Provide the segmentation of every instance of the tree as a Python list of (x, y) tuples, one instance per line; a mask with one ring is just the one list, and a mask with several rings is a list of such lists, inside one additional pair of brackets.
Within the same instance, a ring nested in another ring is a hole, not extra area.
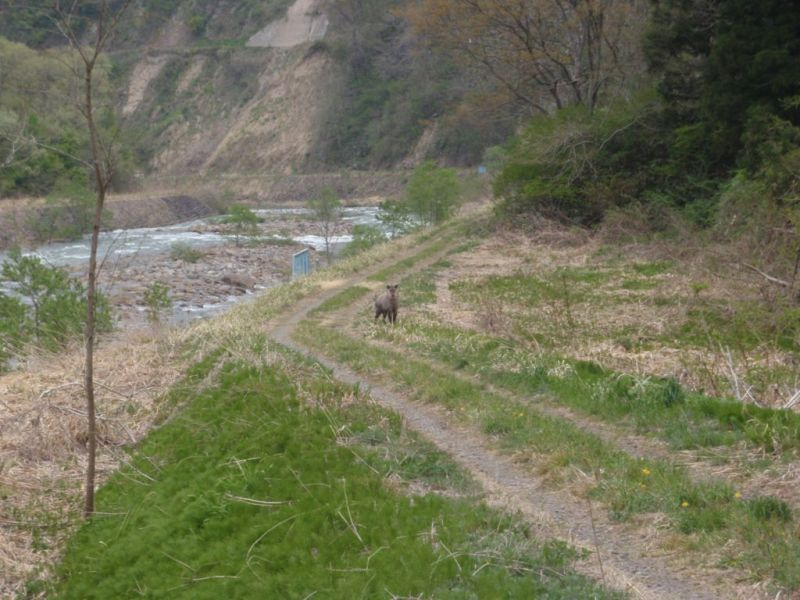
[(326, 187), (319, 196), (311, 198), (308, 202), (308, 207), (311, 209), (314, 220), (317, 221), (321, 237), (323, 236), (328, 264), (332, 263), (331, 244), (332, 239), (336, 234), (341, 225), (342, 211), (341, 201), (332, 188)]
[(744, 166), (752, 170), (758, 168), (755, 152), (770, 128), (767, 124), (772, 117), (800, 126), (800, 109), (795, 99), (800, 95), (800, 7), (795, 3), (772, 0), (749, 2), (745, 0), (658, 0), (655, 4), (652, 26), (646, 37), (646, 53), (650, 68), (659, 78), (658, 88), (665, 102), (664, 119), (675, 139), (671, 149), (672, 156), (683, 158), (681, 169), (704, 176), (725, 177), (733, 166)]
[(450, 51), (497, 81), (518, 100), (535, 112), (547, 113), (567, 105), (582, 104), (592, 110), (610, 87), (622, 87), (631, 72), (639, 72), (638, 42), (639, 28), (646, 17), (647, 7), (645, 0), (419, 0), (406, 13), (416, 30), (436, 45)]
[(361, 224), (353, 227), (353, 239), (344, 249), (343, 254), (346, 256), (352, 256), (370, 248), (375, 245), (386, 241), (387, 237), (377, 226)]
[(147, 311), (148, 320), (154, 324), (160, 322), (161, 313), (172, 307), (172, 300), (169, 294), (169, 287), (163, 283), (155, 281), (144, 290), (143, 298)]
[(108, 44), (131, 0), (121, 0), (112, 7), (110, 0), (95, 0), (83, 3), (82, 10), (84, 15), (87, 8), (93, 22), (88, 37), (80, 36), (85, 23), (75, 12), (77, 2), (54, 1), (53, 18), (55, 25), (68, 42), (77, 57), (76, 75), (80, 73), (82, 93), (81, 111), (88, 133), (90, 153), (89, 165), (93, 176), (96, 198), (93, 220), (87, 283), (87, 304), (85, 330), (85, 361), (84, 382), (87, 410), (88, 432), (88, 452), (84, 509), (84, 516), (89, 517), (94, 511), (95, 463), (97, 443), (94, 383), (94, 350), (97, 327), (96, 315), (98, 266), (97, 255), (99, 236), (106, 196), (114, 175), (114, 161), (109, 141), (100, 138), (95, 101), (96, 69)]
[[(24, 317), (16, 331), (25, 338), (32, 336), (40, 347), (55, 349), (83, 331), (86, 309), (86, 289), (80, 281), (71, 277), (64, 269), (47, 265), (37, 256), (25, 256), (17, 249), (12, 249), (3, 263), (0, 272), (3, 279), (13, 283), (16, 294), (25, 299)], [(96, 305), (96, 322), (99, 330), (106, 331), (112, 328), (108, 301), (102, 294), (98, 294)], [(7, 316), (0, 312), (0, 322), (18, 318), (18, 311), (12, 307), (12, 312)], [(11, 323), (0, 327), (9, 332), (12, 328)]]
[(241, 204), (233, 204), (223, 222), (233, 226), (236, 246), (240, 246), (240, 235), (246, 235), (251, 236), (256, 234), (258, 230), (259, 217), (249, 208)]
[(450, 216), (455, 208), (461, 192), (460, 183), (454, 170), (447, 168), (439, 168), (431, 161), (426, 161), (415, 169), (409, 181), (406, 192), (408, 205), (421, 221), (431, 225), (440, 223)]
[(404, 234), (414, 229), (418, 224), (414, 218), (413, 212), (407, 201), (399, 199), (386, 200), (380, 204), (377, 219), (388, 229), (389, 237), (392, 238), (400, 234)]

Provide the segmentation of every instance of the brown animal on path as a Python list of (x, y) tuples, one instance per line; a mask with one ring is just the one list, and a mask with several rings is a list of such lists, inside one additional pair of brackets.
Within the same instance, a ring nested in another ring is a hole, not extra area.
[(382, 316), (385, 323), (387, 315), (391, 324), (395, 324), (398, 310), (397, 284), (394, 285), (387, 285), (387, 291), (375, 299), (374, 303), (375, 309), (375, 320)]

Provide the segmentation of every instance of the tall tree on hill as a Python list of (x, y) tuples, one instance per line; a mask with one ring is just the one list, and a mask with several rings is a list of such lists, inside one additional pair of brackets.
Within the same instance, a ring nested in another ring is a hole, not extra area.
[(110, 0), (96, 0), (82, 3), (84, 10), (90, 3), (92, 24), (89, 40), (82, 39), (79, 32), (85, 23), (77, 18), (76, 9), (78, 2), (55, 0), (53, 8), (53, 19), (58, 29), (67, 40), (77, 57), (76, 77), (81, 78), (82, 100), (80, 108), (88, 130), (90, 153), (88, 164), (92, 172), (96, 196), (93, 218), (87, 285), (87, 309), (85, 329), (85, 361), (84, 384), (86, 398), (88, 434), (88, 451), (84, 508), (84, 516), (89, 517), (94, 511), (96, 440), (96, 419), (94, 377), (94, 353), (97, 316), (97, 279), (99, 271), (97, 257), (99, 235), (106, 196), (114, 175), (114, 162), (109, 141), (100, 138), (95, 101), (95, 84), (96, 72), (100, 59), (131, 0), (120, 0), (112, 6)]
[(568, 105), (581, 104), (592, 110), (609, 87), (623, 85), (630, 70), (637, 70), (639, 29), (647, 14), (647, 4), (642, 0), (418, 0), (405, 13), (415, 29), (436, 45), (450, 51), (490, 76), (534, 112), (548, 113)]
[(650, 68), (660, 77), (659, 90), (665, 101), (667, 122), (676, 132), (676, 150), (688, 157), (686, 162), (694, 165), (705, 164), (708, 172), (722, 176), (739, 161), (739, 166), (754, 166), (752, 158), (748, 156), (759, 137), (769, 129), (768, 121), (772, 118), (781, 119), (793, 126), (800, 125), (800, 4), (781, 0), (654, 0), (653, 22), (646, 39), (646, 51)]

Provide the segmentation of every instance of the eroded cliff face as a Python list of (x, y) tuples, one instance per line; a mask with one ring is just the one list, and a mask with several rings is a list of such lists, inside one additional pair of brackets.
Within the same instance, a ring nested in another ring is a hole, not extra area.
[(140, 147), (148, 149), (145, 158), (154, 175), (226, 172), (262, 172), (284, 174), (303, 171), (320, 123), (321, 100), (334, 88), (337, 70), (331, 58), (315, 46), (328, 32), (328, 19), (317, 6), (317, 0), (297, 0), (282, 17), (264, 24), (255, 34), (232, 45), (220, 40), (205, 46), (193, 43), (184, 23), (176, 17), (164, 23), (143, 49), (121, 53), (126, 73), (120, 95), (122, 113), (134, 131)]

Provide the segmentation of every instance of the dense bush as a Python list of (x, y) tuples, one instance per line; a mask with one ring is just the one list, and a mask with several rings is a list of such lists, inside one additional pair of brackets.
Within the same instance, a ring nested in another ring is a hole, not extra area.
[(634, 202), (657, 220), (665, 211), (677, 208), (698, 225), (753, 231), (756, 217), (766, 226), (760, 229), (782, 227), (784, 234), (761, 238), (759, 243), (773, 244), (778, 236), (785, 252), (797, 252), (799, 215), (797, 167), (800, 162), (800, 39), (796, 35), (800, 22), (800, 7), (776, 0), (754, 3), (741, 0), (723, 0), (714, 3), (665, 0), (655, 3), (651, 29), (646, 38), (648, 62), (659, 93), (644, 93), (634, 100), (616, 100), (592, 112), (574, 106), (535, 118), (509, 146), (508, 155), (494, 186), (505, 212), (512, 214), (534, 211), (580, 223), (597, 223), (611, 210)]
[(410, 211), (420, 222), (432, 225), (438, 224), (448, 218), (453, 213), (461, 194), (461, 186), (457, 176), (455, 170), (447, 168), (439, 168), (431, 161), (427, 161), (415, 169), (408, 183), (405, 201)]
[(597, 223), (609, 208), (626, 204), (638, 198), (655, 184), (663, 182), (667, 175), (653, 159), (664, 152), (663, 141), (652, 135), (655, 99), (648, 93), (633, 101), (591, 111), (579, 106), (565, 108), (552, 115), (544, 115), (534, 118), (527, 127), (509, 146), (504, 165), (495, 181), (495, 193), (504, 200), (502, 209), (511, 214), (533, 211), (584, 224)]
[[(44, 264), (37, 256), (24, 256), (16, 249), (11, 251), (0, 269), (0, 279), (14, 289), (14, 297), (0, 293), (0, 359), (5, 360), (29, 343), (50, 350), (55, 350), (73, 338), (82, 335), (87, 314), (85, 286), (62, 269)], [(113, 325), (107, 298), (102, 294), (98, 294), (96, 311), (98, 331), (109, 331)]]
[[(69, 51), (60, 47), (40, 52), (0, 37), (0, 71), (2, 78), (0, 89), (0, 196), (30, 195), (43, 196), (68, 190), (70, 197), (74, 197), (76, 188), (85, 191), (89, 186), (89, 174), (85, 165), (90, 153), (84, 119), (78, 109), (79, 99)], [(119, 140), (118, 124), (112, 110), (112, 86), (109, 80), (110, 62), (103, 58), (98, 66), (95, 84), (98, 127), (102, 138)], [(112, 148), (117, 175), (114, 184), (123, 183), (135, 165), (129, 152), (121, 151), (119, 145)]]

